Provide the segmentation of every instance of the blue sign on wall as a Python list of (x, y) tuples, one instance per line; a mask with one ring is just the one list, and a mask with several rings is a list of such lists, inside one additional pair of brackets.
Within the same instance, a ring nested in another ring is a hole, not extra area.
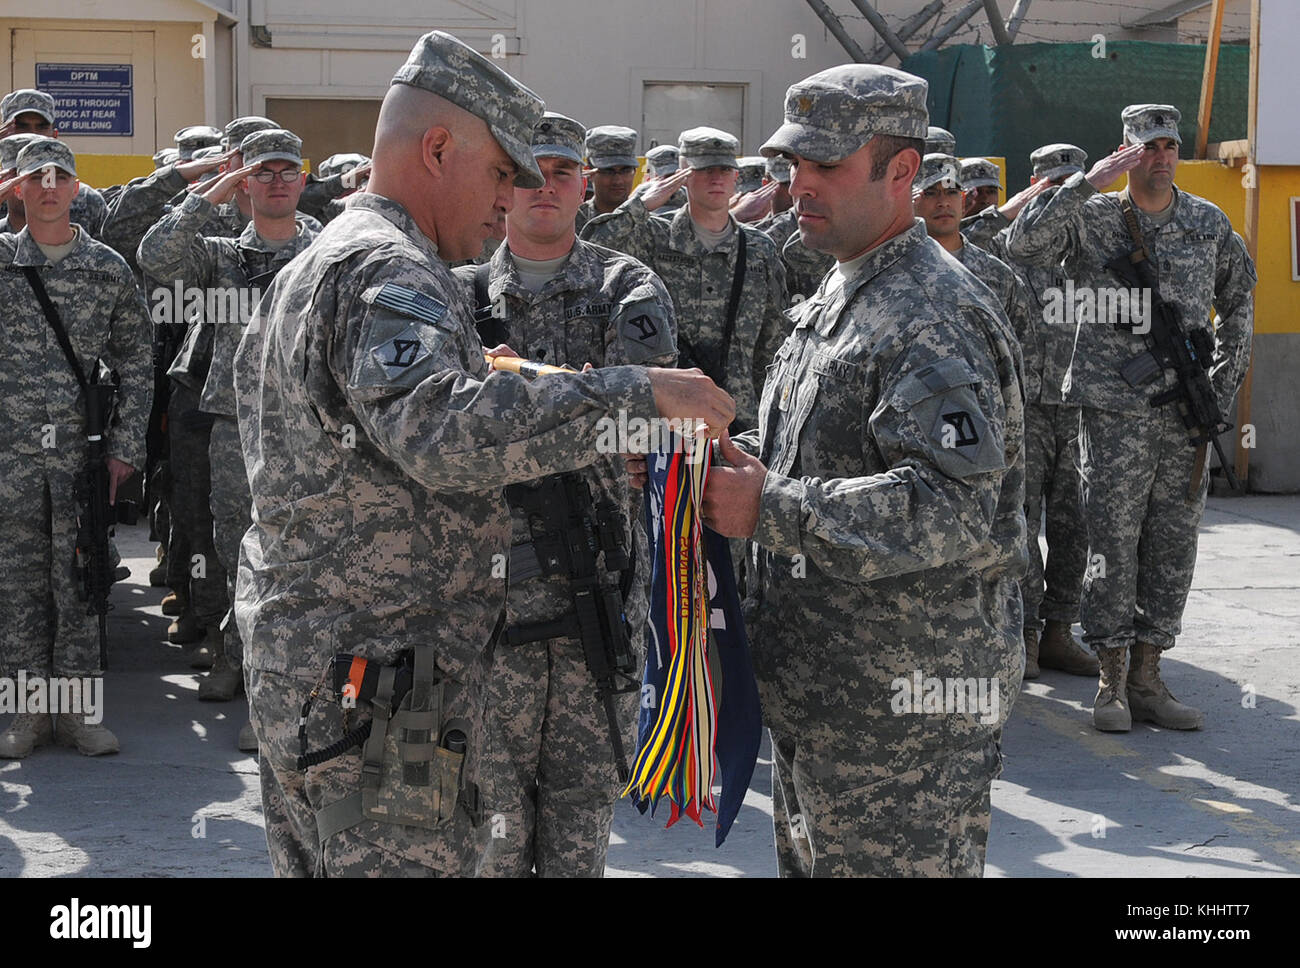
[(132, 64), (60, 64), (38, 63), (36, 67), (36, 88), (55, 97), (56, 126), (61, 135), (129, 136), (133, 134), (132, 86)]

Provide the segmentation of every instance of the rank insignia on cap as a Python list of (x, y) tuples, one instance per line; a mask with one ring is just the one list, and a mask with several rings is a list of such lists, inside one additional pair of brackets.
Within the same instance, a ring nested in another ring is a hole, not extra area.
[(809, 96), (799, 96), (797, 99), (798, 111), (802, 114), (806, 114), (810, 113), (814, 102), (813, 98)]

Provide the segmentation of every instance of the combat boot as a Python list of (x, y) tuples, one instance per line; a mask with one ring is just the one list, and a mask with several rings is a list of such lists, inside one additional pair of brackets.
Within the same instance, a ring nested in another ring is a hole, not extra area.
[(167, 633), (168, 641), (174, 644), (188, 644), (200, 640), (204, 635), (204, 629), (199, 623), (192, 609), (187, 606), (186, 610), (168, 627)]
[(1125, 696), (1125, 666), (1129, 651), (1123, 647), (1098, 649), (1099, 669), (1099, 690), (1094, 702), (1094, 727), (1099, 730), (1123, 732), (1131, 730), (1131, 717)]
[(11, 759), (20, 759), (26, 757), (36, 748), (47, 745), (54, 739), (54, 732), (51, 717), (43, 713), (21, 713), (16, 715), (8, 728), (0, 737), (0, 758)]
[(1023, 641), (1025, 652), (1025, 662), (1024, 679), (1035, 679), (1040, 676), (1039, 655), (1039, 630), (1035, 628), (1024, 628), (1023, 633)]
[(220, 701), (231, 701), (243, 686), (242, 669), (230, 661), (225, 654), (220, 654), (216, 658), (209, 673), (200, 679), (198, 694), (199, 700)]
[(247, 721), (241, 729), (238, 738), (238, 749), (242, 752), (257, 753), (259, 748), (258, 740), (250, 721)]
[(222, 653), (223, 645), (223, 639), (221, 629), (214, 627), (210, 627), (206, 630), (204, 639), (197, 644), (188, 654), (187, 659), (191, 668), (203, 670), (208, 670), (213, 667), (216, 656)]
[(1047, 620), (1039, 645), (1038, 661), (1041, 667), (1061, 670), (1073, 675), (1094, 676), (1100, 674), (1098, 659), (1082, 646), (1073, 636), (1070, 623), (1054, 620)]
[(1161, 651), (1158, 647), (1149, 643), (1136, 642), (1133, 647), (1133, 656), (1127, 679), (1127, 696), (1133, 720), (1150, 722), (1169, 729), (1198, 730), (1203, 727), (1204, 717), (1200, 710), (1181, 703), (1174, 698), (1160, 677), (1159, 666)]
[(88, 756), (96, 756), (120, 752), (120, 746), (116, 736), (104, 726), (96, 724), (87, 724), (82, 715), (71, 713), (60, 713), (57, 717), (57, 744), (64, 746), (74, 747), (82, 754)]
[(164, 597), (161, 603), (161, 608), (162, 614), (175, 618), (180, 616), (188, 609), (189, 605), (188, 596), (183, 596), (175, 590)]

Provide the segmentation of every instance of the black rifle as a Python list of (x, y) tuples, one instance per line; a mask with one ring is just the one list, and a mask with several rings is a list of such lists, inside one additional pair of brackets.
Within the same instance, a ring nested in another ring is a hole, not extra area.
[[(564, 636), (578, 638), (607, 717), (612, 748), (620, 782), (627, 783), (629, 773), (613, 697), (638, 690), (637, 667), (624, 611), (626, 587), (630, 587), (631, 563), (624, 547), (625, 519), (612, 500), (594, 504), (589, 486), (580, 474), (571, 472), (542, 478), (536, 485), (510, 485), (505, 489), (508, 503), (528, 516), (537, 564), (531, 575), (558, 576), (567, 580), (574, 608), (554, 621), (507, 627), (504, 642), (512, 646)], [(611, 572), (625, 575), (625, 587), (606, 575)], [(512, 581), (516, 565), (512, 554)], [(604, 568), (597, 560), (603, 552)]]
[(78, 516), (75, 571), (81, 581), (87, 604), (87, 614), (97, 614), (101, 669), (107, 669), (107, 612), (112, 608), (108, 600), (113, 578), (109, 541), (116, 523), (134, 525), (136, 518), (135, 503), (123, 500), (112, 506), (108, 501), (109, 480), (105, 434), (113, 419), (117, 385), (101, 374), (100, 363), (96, 361), (93, 382), (89, 381), (68, 337), (56, 307), (50, 298), (36, 269), (30, 266), (23, 269), (86, 400), (87, 466), (82, 476), (84, 512)]
[[(1217, 437), (1233, 428), (1221, 412), (1209, 375), (1215, 348), (1213, 333), (1201, 327), (1187, 328), (1179, 307), (1162, 299), (1131, 201), (1125, 194), (1120, 203), (1136, 249), (1116, 256), (1104, 264), (1131, 288), (1145, 288), (1151, 292), (1151, 315), (1149, 332), (1145, 337), (1148, 349), (1125, 364), (1120, 371), (1127, 383), (1135, 388), (1151, 384), (1162, 370), (1171, 370), (1177, 379), (1173, 387), (1151, 396), (1150, 405), (1153, 409), (1175, 402), (1185, 426), (1190, 432), (1189, 443), (1199, 449), (1196, 465), (1189, 487), (1189, 497), (1194, 498), (1199, 492), (1205, 461), (1205, 445), (1212, 444), (1231, 489), (1238, 490), (1239, 484)], [(1116, 324), (1129, 329), (1132, 324)]]

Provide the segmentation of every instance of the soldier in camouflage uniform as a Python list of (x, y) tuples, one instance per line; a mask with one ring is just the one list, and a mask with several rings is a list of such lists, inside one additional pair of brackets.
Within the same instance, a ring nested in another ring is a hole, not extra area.
[[(616, 212), (593, 219), (580, 234), (582, 238), (626, 253), (645, 263), (662, 278), (674, 300), (681, 366), (698, 366), (735, 397), (738, 427), (754, 427), (766, 369), (789, 328), (783, 313), (786, 304), (785, 273), (771, 240), (757, 229), (737, 222), (727, 211), (737, 174), (737, 139), (717, 129), (700, 127), (681, 133), (678, 148), (682, 170), (620, 206)], [(658, 217), (654, 211), (683, 184), (687, 189), (690, 203), (670, 220)], [(730, 332), (727, 317), (738, 265), (739, 241), (747, 242), (744, 275)]]
[(591, 129), (586, 133), (585, 150), (588, 161), (588, 174), (593, 184), (593, 196), (579, 207), (576, 222), (577, 230), (581, 231), (587, 222), (599, 215), (614, 212), (631, 194), (639, 162), (636, 155), (637, 132), (633, 129), (616, 125), (602, 125)]
[(347, 189), (345, 194), (326, 203), (316, 215), (323, 226), (343, 212), (347, 195), (356, 190), (362, 190), (369, 176), (370, 160), (367, 156), (357, 153), (337, 153), (326, 158), (317, 168), (316, 174), (322, 179), (328, 179), (338, 175), (342, 185)]
[(741, 194), (757, 191), (763, 186), (767, 170), (766, 159), (761, 156), (744, 156), (738, 158), (737, 162), (740, 174), (736, 186), (736, 192)]
[[(1069, 175), (1083, 171), (1087, 153), (1076, 146), (1058, 143), (1040, 147), (1031, 153), (1031, 186), (1000, 207), (990, 207), (962, 222), (967, 243), (983, 246), (1017, 271), (1031, 297), (1035, 331), (1022, 337), (1026, 384), (1026, 516), (1031, 537), (1029, 571), (1022, 585), (1025, 615), (1026, 679), (1038, 677), (1041, 666), (1092, 677), (1100, 671), (1095, 657), (1075, 640), (1070, 627), (1078, 620), (1083, 578), (1087, 562), (1087, 536), (1079, 477), (1079, 407), (1063, 402), (1061, 387), (1074, 348), (1074, 322), (1054, 318), (1048, 308), (1051, 297), (1064, 291), (1066, 278), (1060, 265), (1035, 265), (1014, 259), (1007, 249), (1010, 223), (1035, 196), (1054, 191)], [(1046, 564), (1035, 538), (1043, 519), (1048, 548)]]
[(938, 126), (930, 125), (927, 129), (927, 133), (925, 137), (924, 154), (937, 153), (951, 155), (956, 155), (955, 137), (948, 130)]
[[(235, 623), (226, 617), (233, 599), (239, 545), (249, 525), (250, 498), (236, 423), (232, 363), (244, 325), (273, 276), (317, 235), (293, 217), (302, 186), (301, 141), (289, 131), (265, 128), (249, 135), (240, 146), (246, 165), (217, 177), (206, 191), (192, 193), (147, 233), (138, 252), (141, 266), (153, 276), (185, 278), (189, 284), (217, 297), (211, 304), (216, 316), (202, 321), (210, 336), (210, 364), (194, 406), (213, 417), (207, 445), (210, 489), (207, 544), (220, 566), (216, 576), (226, 582), (222, 589), (213, 580), (203, 584), (204, 595), (218, 599), (219, 613), (200, 612), (213, 662), (210, 672), (199, 681), (199, 699), (229, 702), (242, 687), (242, 649)], [(215, 208), (246, 178), (254, 218), (238, 239), (197, 235)], [(250, 728), (241, 735), (240, 748), (255, 747)], [(275, 175), (268, 184), (257, 177), (262, 171)], [(286, 171), (298, 177), (287, 183), (281, 174)]]
[(969, 158), (960, 161), (962, 182), (965, 187), (964, 206), (964, 215), (969, 216), (979, 213), (990, 207), (996, 208), (1001, 188), (1001, 171), (995, 163), (983, 158)]
[[(1162, 370), (1152, 382), (1134, 388), (1121, 376), (1121, 368), (1146, 350), (1142, 304), (1124, 310), (1108, 299), (1109, 311), (1095, 319), (1098, 293), (1128, 287), (1104, 263), (1135, 248), (1122, 209), (1131, 202), (1163, 299), (1180, 309), (1186, 329), (1209, 329), (1212, 308), (1219, 315), (1212, 337), (1216, 347), (1210, 378), (1221, 411), (1228, 414), (1250, 358), (1255, 272), (1253, 263), (1223, 212), (1211, 203), (1176, 189), (1173, 180), (1178, 158), (1180, 112), (1168, 105), (1131, 105), (1123, 110), (1124, 146), (1083, 173), (1072, 174), (1056, 192), (1037, 197), (1013, 222), (1007, 247), (1014, 257), (1048, 267), (1060, 265), (1079, 293), (1092, 294), (1067, 307), (1062, 294), (1048, 309), (1076, 322), (1073, 355), (1062, 386), (1065, 402), (1081, 406), (1080, 447), (1090, 561), (1084, 580), (1081, 614), (1085, 642), (1097, 652), (1101, 669), (1093, 720), (1099, 730), (1126, 731), (1134, 718), (1174, 729), (1200, 729), (1202, 712), (1175, 700), (1159, 675), (1160, 655), (1175, 644), (1195, 564), (1197, 533), (1208, 485), (1175, 405), (1152, 408), (1149, 399), (1174, 383), (1173, 373)], [(1118, 194), (1099, 192), (1127, 170), (1129, 187)]]
[[(77, 190), (75, 159), (63, 142), (43, 138), (26, 144), (17, 158), (17, 190), (24, 200), (29, 221), (19, 234), (0, 234), (0, 260), (10, 271), (0, 272), (0, 305), (4, 305), (5, 337), (0, 343), (5, 407), (0, 426), (0, 450), (8, 460), (0, 479), (0, 530), (7, 538), (7, 587), (0, 597), (0, 674), (13, 677), (23, 670), (31, 677), (96, 677), (101, 675), (96, 619), (90, 615), (74, 572), (78, 517), (85, 513), (83, 483), (87, 454), (84, 394), (22, 267), (34, 267), (56, 310), (85, 376), (94, 381), (98, 360), (121, 379), (117, 422), (107, 433), (109, 500), (144, 461), (144, 433), (149, 404), (149, 330), (146, 312), (129, 269), (118, 255), (69, 220), (69, 208)], [(108, 729), (74, 712), (18, 714), (0, 737), (0, 757), (20, 758), (55, 738), (89, 756), (118, 751), (118, 740)]]
[[(641, 184), (637, 186), (637, 192), (644, 192), (655, 181), (672, 176), (679, 170), (679, 154), (676, 144), (664, 144), (655, 147), (646, 152), (646, 174)], [(670, 198), (656, 209), (656, 213), (665, 218), (669, 218), (688, 203), (686, 188), (679, 188)], [(578, 230), (581, 231), (583, 224), (580, 216)]]
[[(752, 537), (760, 554), (745, 611), (765, 718), (772, 730), (774, 817), (779, 872), (784, 876), (980, 876), (989, 829), (991, 782), (1001, 769), (998, 736), (1022, 678), (1018, 579), (1025, 562), (1020, 357), (1013, 331), (987, 289), (949, 259), (912, 215), (911, 189), (926, 132), (926, 82), (898, 70), (874, 65), (846, 65), (818, 73), (788, 89), (784, 124), (761, 149), (791, 155), (797, 161), (792, 188), (807, 245), (833, 252), (839, 263), (812, 298), (792, 310), (796, 329), (780, 349), (764, 391), (759, 429), (722, 445), (729, 467), (712, 470), (704, 500), (704, 521), (723, 534)], [(979, 712), (951, 699), (949, 707), (902, 700), (911, 682), (924, 678), (986, 687)]]
[[(0, 140), (0, 182), (11, 182), (12, 186), (17, 186), (17, 157), (22, 148), (31, 141), (41, 139), (41, 135), (27, 133), (11, 135)], [(22, 201), (11, 188), (0, 201), (5, 207), (5, 215), (0, 220), (0, 233), (18, 234), (26, 224), (25, 208)]]
[[(1072, 637), (1071, 626), (1078, 614), (1079, 593), (1086, 559), (1086, 542), (1077, 483), (1077, 407), (1065, 415), (1053, 403), (1039, 407), (1044, 340), (1052, 336), (1059, 342), (1065, 327), (1055, 326), (1055, 334), (1047, 334), (1040, 305), (1030, 294), (1028, 284), (1004, 261), (965, 239), (960, 230), (963, 167), (950, 155), (926, 155), (915, 191), (914, 210), (926, 220), (928, 232), (997, 295), (1020, 342), (1024, 364), (1022, 391), (1025, 402), (1026, 517), (1029, 535), (1029, 573), (1021, 587), (1024, 609), (1025, 679), (1038, 678), (1041, 665), (1081, 675), (1097, 675), (1097, 660)], [(1050, 498), (1048, 520), (1050, 576), (1049, 599), (1043, 612), (1048, 622), (1040, 656), (1040, 603), (1044, 599), (1042, 557), (1037, 540), (1045, 489)], [(1029, 273), (1041, 280), (1043, 271)], [(1067, 429), (1072, 418), (1074, 430)]]
[[(615, 801), (619, 791), (606, 715), (585, 664), (582, 642), (573, 635), (514, 643), (532, 635), (528, 627), (574, 613), (570, 589), (562, 576), (540, 576), (527, 513), (512, 506), (513, 538), (511, 561), (525, 564), (510, 570), (506, 634), (496, 653), (488, 689), (489, 732), (484, 762), (485, 812), (491, 819), (493, 835), (479, 872), (481, 876), (569, 876), (602, 877)], [(584, 128), (572, 119), (548, 112), (533, 130), (533, 152), (547, 181), (541, 190), (517, 189), (505, 240), (488, 266), (486, 300), (497, 309), (502, 341), (529, 358), (576, 369), (617, 365), (673, 366), (676, 359), (672, 303), (660, 279), (631, 257), (574, 238), (574, 217), (584, 189), (581, 165)], [(612, 500), (624, 516), (623, 547), (637, 556), (628, 578), (625, 612), (639, 666), (644, 650), (649, 560), (639, 492), (630, 489), (617, 455), (609, 453), (582, 471), (595, 504)], [(639, 692), (635, 689), (616, 698), (625, 746), (635, 737)], [(458, 269), (456, 274), (473, 294), (475, 269)]]
[[(0, 100), (0, 139), (19, 133), (32, 133), (47, 137), (59, 138), (55, 120), (55, 100), (50, 94), (32, 89), (23, 89), (11, 92)], [(77, 194), (71, 205), (70, 216), (72, 222), (85, 228), (95, 240), (99, 240), (107, 212), (107, 206), (101, 193), (91, 186), (79, 182)]]
[[(726, 395), (697, 373), (626, 366), (527, 381), (512, 373), (489, 373), (469, 302), (444, 263), (477, 253), (495, 213), (511, 209), (514, 187), (544, 184), (529, 147), (542, 102), (500, 68), (445, 33), (424, 34), (396, 75), (380, 110), (370, 186), (271, 284), (234, 359), (236, 398), (255, 521), (243, 541), (236, 602), (253, 724), (257, 733), (269, 849), (277, 875), (473, 874), (490, 826), (480, 825), (476, 778), (483, 745), (483, 686), (505, 613), (506, 589), (495, 569), (508, 557), (512, 528), (502, 486), (595, 462), (600, 419), (703, 416), (712, 427), (724, 426), (735, 411)], [(337, 742), (362, 719), (373, 725), (365, 746), (299, 769), (299, 722), (304, 702), (326, 678), (337, 653), (362, 656), (386, 668), (372, 697), (340, 702), (331, 685), (319, 691), (301, 729), (311, 751)], [(389, 715), (387, 679), (403, 654), (414, 663), (407, 698)]]

